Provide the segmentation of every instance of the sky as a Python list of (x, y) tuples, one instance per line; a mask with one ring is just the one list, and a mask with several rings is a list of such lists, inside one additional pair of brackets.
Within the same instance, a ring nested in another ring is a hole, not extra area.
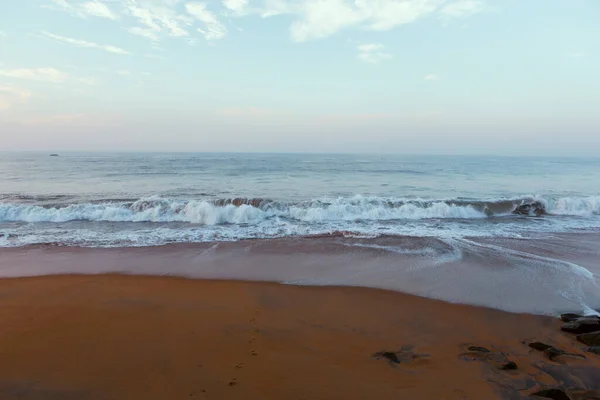
[(79, 151), (196, 151), (406, 153), (433, 154), (474, 154), (600, 156), (600, 0), (139, 0), (0, 0), (0, 150)]

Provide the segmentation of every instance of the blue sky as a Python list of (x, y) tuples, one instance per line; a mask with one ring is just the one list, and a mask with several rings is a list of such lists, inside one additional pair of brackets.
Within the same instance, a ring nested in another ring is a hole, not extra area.
[(600, 0), (207, 0), (23, 0), (1, 2), (0, 11), (0, 150), (279, 151), (437, 153), (462, 154), (600, 155)]

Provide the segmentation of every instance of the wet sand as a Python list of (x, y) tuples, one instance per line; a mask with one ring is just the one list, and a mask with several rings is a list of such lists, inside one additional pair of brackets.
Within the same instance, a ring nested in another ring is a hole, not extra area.
[[(573, 336), (560, 331), (560, 320), (551, 317), (508, 313), (491, 309), (453, 304), (382, 290), (345, 287), (300, 287), (273, 283), (195, 280), (167, 277), (112, 275), (30, 277), (0, 280), (0, 399), (371, 399), (519, 399), (543, 387), (563, 385), (568, 377), (577, 376), (576, 385), (593, 390), (594, 380), (600, 385), (600, 356), (584, 352)], [(562, 356), (553, 361), (523, 344), (522, 340), (539, 340), (585, 357)], [(400, 350), (397, 363), (373, 357), (374, 352)], [(487, 347), (491, 356), (466, 351), (471, 345)], [(508, 372), (500, 369), (505, 361), (514, 361), (519, 369)]]
[(472, 238), (450, 239), (407, 237), (358, 238), (337, 236), (248, 240), (244, 241), (180, 244), (151, 247), (85, 248), (54, 245), (40, 245), (0, 249), (0, 278), (64, 274), (91, 274), (122, 273), (140, 275), (171, 275), (189, 278), (279, 282), (315, 286), (357, 286), (391, 290), (450, 302), (489, 307), (510, 312), (555, 315), (565, 312), (587, 311), (600, 307), (600, 234), (580, 233), (532, 239)]

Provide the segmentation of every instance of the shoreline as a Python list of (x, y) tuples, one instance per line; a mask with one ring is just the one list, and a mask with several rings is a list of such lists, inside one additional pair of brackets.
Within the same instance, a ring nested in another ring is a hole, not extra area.
[(190, 278), (286, 283), (307, 286), (339, 286), (377, 288), (458, 303), (495, 308), (510, 312), (555, 315), (565, 312), (586, 312), (600, 308), (600, 264), (600, 234), (575, 234), (536, 239), (480, 238), (444, 240), (436, 238), (401, 237), (357, 238), (338, 237), (279, 239), (189, 244), (176, 244), (148, 247), (115, 247), (111, 248), (54, 246), (0, 248), (0, 277), (41, 276), (45, 275), (125, 273), (135, 275), (172, 275)]
[[(408, 398), (431, 399), (523, 399), (536, 390), (560, 385), (565, 376), (578, 376), (586, 390), (599, 390), (581, 371), (600, 377), (600, 356), (585, 353), (573, 336), (561, 332), (558, 318), (526, 314), (515, 314), (486, 308), (448, 303), (400, 293), (371, 288), (294, 286), (275, 283), (192, 279), (168, 276), (76, 275), (0, 279), (0, 377), (0, 398), (148, 399), (180, 398), (217, 399), (242, 398), (255, 399)], [(553, 362), (521, 342), (539, 340), (570, 352), (585, 355), (586, 359), (562, 356)], [(469, 352), (468, 346), (484, 346), (491, 354), (516, 363), (519, 369), (506, 371), (499, 369), (496, 361)], [(382, 351), (399, 352), (399, 364), (373, 356)]]

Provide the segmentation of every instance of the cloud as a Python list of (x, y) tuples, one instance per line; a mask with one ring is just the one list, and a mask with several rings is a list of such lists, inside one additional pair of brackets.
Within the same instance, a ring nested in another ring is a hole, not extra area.
[(123, 12), (136, 20), (143, 27), (135, 27), (128, 30), (134, 34), (146, 37), (154, 41), (158, 40), (158, 36), (162, 34), (173, 37), (186, 37), (190, 35), (187, 28), (193, 24), (193, 19), (186, 15), (179, 13), (174, 9), (178, 1), (168, 0), (155, 0), (142, 2), (130, 1)]
[(114, 13), (103, 3), (96, 1), (89, 1), (82, 4), (81, 8), (81, 12), (87, 15), (111, 19), (112, 20), (118, 20), (118, 15)]
[(458, 0), (454, 2), (446, 5), (441, 8), (440, 13), (442, 17), (460, 18), (464, 17), (468, 17), (475, 14), (479, 13), (485, 10), (485, 5), (483, 1), (477, 0)]
[(376, 64), (392, 57), (391, 54), (385, 52), (385, 46), (376, 42), (371, 44), (362, 44), (357, 46), (358, 54), (358, 58), (362, 61), (368, 63)]
[(197, 31), (203, 34), (207, 40), (212, 40), (221, 39), (226, 36), (227, 30), (225, 26), (217, 19), (216, 15), (207, 9), (205, 3), (186, 3), (185, 7), (188, 13), (196, 19), (204, 24), (204, 28), (197, 28)]
[(44, 31), (42, 31), (41, 34), (47, 37), (55, 40), (61, 42), (73, 45), (78, 47), (89, 48), (94, 48), (103, 50), (108, 52), (117, 54), (126, 55), (130, 54), (129, 52), (118, 47), (110, 45), (103, 45), (83, 40), (65, 37), (57, 35)]
[(131, 71), (127, 70), (121, 70), (117, 71), (117, 74), (123, 76), (130, 76), (132, 75)]
[(144, 37), (151, 40), (151, 41), (155, 41), (155, 42), (159, 40), (159, 37), (157, 33), (151, 29), (138, 27), (133, 27), (129, 29), (129, 33), (139, 36)]
[(33, 95), (30, 91), (18, 88), (12, 86), (0, 85), (0, 110), (6, 110), (12, 107), (14, 103), (24, 103)]
[(224, 7), (233, 12), (234, 14), (239, 15), (244, 15), (249, 4), (249, 0), (223, 0), (223, 3)]
[(186, 1), (180, 0), (116, 0), (108, 4), (99, 0), (52, 0), (55, 8), (80, 17), (95, 16), (119, 21), (124, 29), (133, 34), (157, 42), (164, 37), (185, 38), (191, 44), (195, 43), (194, 35), (202, 34), (208, 41), (225, 38), (228, 29), (221, 20), (221, 16), (237, 17), (258, 16), (269, 18), (280, 16), (287, 16), (291, 18), (289, 30), (292, 41), (303, 42), (325, 38), (346, 30), (353, 29), (373, 31), (386, 31), (402, 25), (409, 24), (430, 16), (437, 16), (442, 19), (465, 18), (486, 10), (486, 0), (255, 0)]
[(65, 11), (71, 14), (84, 18), (90, 16), (110, 19), (115, 21), (119, 18), (117, 14), (110, 9), (105, 3), (96, 0), (81, 2), (82, 1), (74, 2), (68, 2), (65, 0), (50, 0), (54, 3), (55, 7), (47, 7)]
[(53, 68), (32, 68), (30, 69), (0, 69), (0, 76), (37, 81), (56, 83), (61, 83), (67, 80), (70, 75)]
[(4, 31), (0, 31), (0, 37), (6, 37), (8, 36)]
[(260, 11), (263, 17), (269, 17), (288, 14), (296, 17), (290, 28), (291, 37), (294, 41), (299, 42), (324, 38), (349, 28), (354, 28), (375, 31), (385, 31), (401, 25), (412, 23), (426, 16), (437, 13), (449, 18), (464, 17), (483, 11), (485, 7), (484, 2), (477, 0), (458, 0), (447, 2), (436, 0), (332, 0), (325, 1), (297, 0), (266, 0), (266, 7)]
[(440, 76), (436, 74), (432, 73), (430, 73), (424, 76), (424, 80), (429, 81), (436, 81), (440, 80)]

